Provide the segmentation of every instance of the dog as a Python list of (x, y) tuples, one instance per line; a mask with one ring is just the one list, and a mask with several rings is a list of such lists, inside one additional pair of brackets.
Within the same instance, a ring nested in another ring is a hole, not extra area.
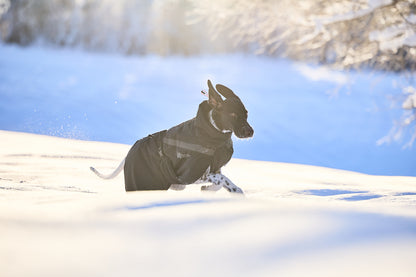
[(115, 178), (124, 168), (125, 191), (161, 190), (183, 190), (188, 184), (199, 183), (211, 183), (211, 185), (202, 186), (200, 190), (215, 191), (224, 188), (230, 192), (243, 194), (243, 190), (237, 186), (229, 179), (221, 173), (221, 168), (231, 159), (233, 152), (233, 144), (231, 138), (233, 133), (239, 138), (249, 138), (253, 136), (254, 130), (247, 121), (248, 113), (240, 98), (229, 88), (217, 83), (216, 90), (208, 79), (208, 100), (200, 103), (196, 117), (171, 128), (148, 136), (137, 141), (131, 148), (126, 157), (114, 172), (108, 175), (101, 174), (94, 167), (89, 168), (98, 176), (105, 179)]

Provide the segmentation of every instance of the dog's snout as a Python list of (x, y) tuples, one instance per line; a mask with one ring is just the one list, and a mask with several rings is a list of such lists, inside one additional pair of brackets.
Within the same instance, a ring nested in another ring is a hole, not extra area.
[(252, 137), (254, 135), (254, 131), (253, 128), (249, 125), (247, 125), (243, 127), (243, 132), (244, 136), (248, 138), (248, 137)]
[(248, 124), (243, 126), (238, 130), (235, 130), (235, 135), (240, 138), (249, 138), (253, 136), (254, 132), (253, 128), (249, 125)]

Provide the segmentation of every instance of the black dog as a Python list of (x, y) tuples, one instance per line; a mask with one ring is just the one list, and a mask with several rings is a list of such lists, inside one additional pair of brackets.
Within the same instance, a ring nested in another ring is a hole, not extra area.
[(231, 192), (244, 193), (241, 189), (236, 186), (227, 178), (221, 174), (221, 169), (231, 158), (233, 151), (231, 136), (233, 132), (238, 138), (248, 138), (253, 136), (254, 131), (247, 121), (247, 111), (239, 98), (234, 94), (232, 90), (222, 85), (217, 85), (216, 88), (221, 95), (225, 97), (224, 101), (208, 79), (209, 95), (209, 100), (200, 104), (196, 117), (169, 129), (156, 133), (137, 141), (130, 150), (125, 159), (113, 173), (107, 176), (101, 174), (95, 169), (91, 167), (92, 171), (102, 178), (109, 179), (114, 178), (124, 167), (125, 187), (126, 191), (182, 189), (189, 184), (210, 182), (211, 186), (203, 186), (201, 190), (217, 190), (223, 187)]

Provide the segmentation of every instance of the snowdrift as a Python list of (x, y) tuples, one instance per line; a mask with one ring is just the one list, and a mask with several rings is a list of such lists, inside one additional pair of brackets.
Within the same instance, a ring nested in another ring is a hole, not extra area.
[(122, 175), (111, 181), (102, 181), (89, 171), (91, 164), (103, 171), (113, 169), (129, 150), (129, 145), (73, 140), (30, 134), (0, 131), (2, 146), (0, 150), (0, 276), (291, 276), (413, 276), (416, 271), (416, 177), (376, 176), (312, 166), (233, 159), (223, 170), (226, 175), (246, 191), (246, 197), (233, 196), (224, 190), (214, 193), (202, 193), (199, 185), (192, 185), (184, 191), (145, 192), (125, 193)]
[[(408, 131), (402, 130), (401, 136), (387, 136), (394, 123), (402, 117), (402, 96), (401, 87), (406, 84), (405, 77), (392, 74), (364, 72), (345, 72), (294, 63), (287, 60), (238, 55), (197, 56), (193, 57), (126, 56), (83, 52), (74, 50), (0, 45), (0, 129), (5, 130), (41, 134), (76, 139), (132, 144), (138, 139), (176, 125), (195, 116), (198, 106), (205, 98), (199, 92), (206, 87), (207, 79), (229, 86), (240, 96), (249, 112), (249, 122), (256, 132), (250, 143), (236, 140), (234, 146), (236, 158), (315, 165), (379, 175), (416, 176), (416, 147), (401, 149), (410, 140), (415, 126), (410, 124)], [(377, 145), (377, 141), (388, 141), (393, 138), (400, 141)]]

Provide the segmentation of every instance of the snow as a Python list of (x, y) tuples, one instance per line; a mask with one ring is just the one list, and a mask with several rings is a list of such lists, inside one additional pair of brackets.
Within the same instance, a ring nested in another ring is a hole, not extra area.
[[(416, 157), (414, 148), (403, 149), (401, 144), (378, 144), (401, 113), (401, 107), (408, 109), (408, 124), (414, 124), (415, 97), (413, 91), (403, 97), (401, 85), (404, 76), (364, 72), (345, 73), (321, 67), (293, 63), (287, 60), (235, 55), (180, 57), (143, 56), (137, 57), (90, 53), (64, 49), (28, 48), (0, 45), (0, 276), (297, 276), (414, 276), (416, 269), (416, 176)], [(249, 111), (249, 120), (256, 132), (252, 140), (235, 140), (235, 156), (223, 170), (224, 174), (245, 191), (245, 197), (222, 190), (215, 193), (200, 191), (201, 184), (189, 186), (183, 191), (124, 192), (123, 173), (110, 182), (99, 179), (88, 169), (92, 165), (104, 173), (112, 171), (124, 157), (135, 140), (193, 117), (198, 104), (204, 99), (199, 93), (208, 78), (231, 87), (240, 95)], [(371, 0), (368, 8), (357, 12), (362, 15), (392, 0)], [(333, 22), (351, 17), (349, 13), (330, 18), (325, 22)], [(393, 30), (385, 30), (371, 35), (391, 37)]]
[(385, 6), (392, 4), (393, 0), (368, 0), (368, 7), (363, 8), (358, 10), (352, 10), (345, 13), (334, 15), (330, 17), (325, 17), (314, 19), (318, 22), (325, 25), (350, 20), (357, 18), (362, 17), (369, 14), (382, 7)]
[(407, 110), (416, 109), (416, 92), (413, 92), (409, 94), (405, 101), (404, 101), (402, 105), (403, 109), (409, 109)]
[(403, 144), (410, 140), (414, 124), (409, 126), (410, 133), (403, 132), (402, 141), (379, 145), (377, 141), (384, 137), (401, 116), (403, 96), (401, 86), (407, 82), (404, 76), (377, 73), (332, 71), (321, 67), (297, 64), (286, 60), (238, 55), (223, 55), (187, 57), (129, 56), (89, 53), (66, 49), (28, 48), (0, 45), (0, 129), (49, 135), (78, 139), (121, 143), (131, 145), (138, 139), (155, 132), (168, 128), (195, 116), (198, 104), (205, 99), (199, 92), (205, 88), (208, 77), (215, 83), (222, 83), (235, 90), (242, 99), (249, 113), (249, 120), (255, 131), (254, 138), (249, 141), (235, 140), (235, 158), (306, 164), (362, 172), (368, 174), (387, 175), (416, 176), (416, 151), (414, 147), (403, 150)]
[(294, 67), (299, 71), (301, 75), (312, 81), (322, 81), (331, 82), (340, 85), (344, 85), (348, 84), (348, 75), (340, 72), (336, 72), (327, 68), (324, 67), (316, 68), (303, 64), (299, 64)]
[(192, 185), (182, 191), (124, 193), (122, 175), (111, 181), (102, 181), (88, 170), (91, 165), (110, 172), (129, 149), (130, 145), (75, 140), (17, 132), (0, 131), (2, 142), (0, 153), (1, 172), (0, 185), (0, 276), (9, 276), (261, 276), (413, 276), (415, 271), (416, 223), (416, 177), (375, 176), (314, 166), (232, 159), (223, 172), (246, 191), (246, 197), (233, 196), (224, 190), (214, 193), (202, 193), (199, 185)]
[[(416, 175), (415, 149), (404, 150), (397, 144), (377, 146), (376, 141), (387, 133), (400, 111), (389, 108), (394, 98), (400, 96), (400, 77), (393, 74), (345, 73), (287, 61), (236, 55), (164, 58), (155, 56), (131, 57), (39, 48), (23, 48), (1, 45), (0, 53), (0, 276), (307, 276), (413, 276), (416, 269), (416, 177), (405, 177)], [(111, 172), (124, 157), (135, 140), (194, 117), (198, 104), (205, 99), (199, 93), (208, 78), (230, 86), (240, 95), (249, 111), (249, 120), (256, 132), (252, 140), (235, 140), (235, 156), (223, 170), (224, 174), (245, 191), (245, 197), (231, 195), (224, 189), (214, 193), (200, 191), (201, 184), (188, 186), (184, 191), (145, 192), (125, 193), (122, 174), (110, 182), (98, 178), (88, 169), (92, 165), (104, 173)], [(344, 169), (380, 174), (378, 176), (349, 171)]]
[(416, 24), (416, 14), (411, 14), (406, 17), (406, 21), (412, 24)]
[(412, 47), (416, 46), (416, 35), (414, 31), (405, 24), (400, 24), (380, 30), (372, 31), (369, 36), (370, 41), (376, 41), (380, 43), (380, 49), (384, 51), (389, 50), (397, 51), (401, 46), (406, 45)]

